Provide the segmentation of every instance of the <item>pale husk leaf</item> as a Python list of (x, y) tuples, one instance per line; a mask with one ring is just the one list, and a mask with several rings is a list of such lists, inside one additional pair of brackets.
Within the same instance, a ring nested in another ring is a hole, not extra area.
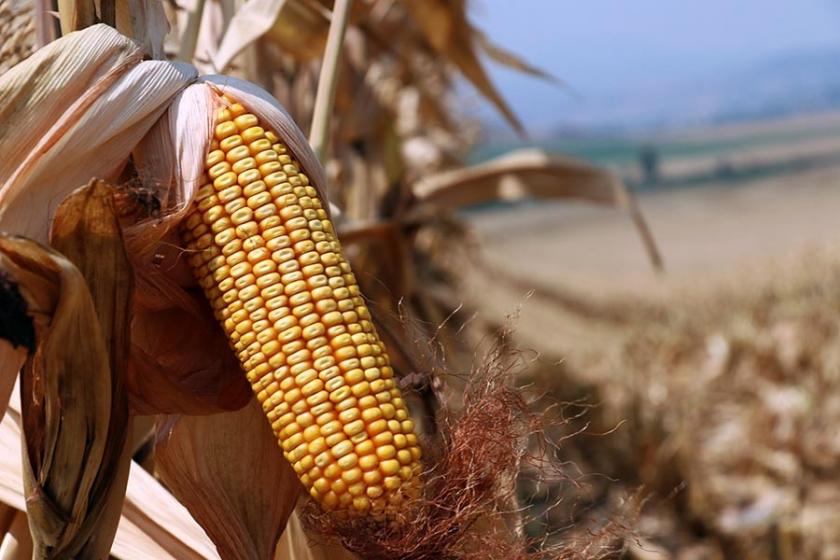
[(190, 511), (215, 543), (222, 557), (227, 559), (260, 560), (272, 557), (277, 542), (295, 506), (302, 487), (295, 473), (283, 456), (258, 404), (254, 401), (240, 411), (213, 415), (171, 417), (158, 426), (159, 442), (156, 448), (156, 469), (159, 476), (175, 495)]
[(21, 436), (19, 404), (14, 398), (8, 408), (7, 413), (0, 423), (0, 449), (5, 450), (0, 455), (0, 501), (21, 511), (25, 511), (25, 499), (23, 489), (21, 455)]
[(91, 502), (88, 507), (82, 546), (77, 554), (81, 557), (100, 558), (109, 552), (116, 531), (126, 487), (131, 456), (129, 436), (131, 429), (128, 407), (128, 397), (124, 380), (128, 359), (133, 273), (125, 251), (120, 226), (115, 211), (113, 199), (116, 189), (104, 181), (94, 181), (75, 192), (59, 206), (50, 236), (51, 244), (79, 268), (85, 280), (92, 297), (109, 358), (111, 405), (105, 451), (98, 474), (91, 490)]
[(96, 26), (83, 32), (70, 34), (44, 47), (0, 77), (0, 153), (5, 154), (0, 163), (0, 179), (8, 177), (46, 133), (71, 105), (89, 96), (92, 90), (99, 91), (111, 84), (132, 64), (140, 60), (141, 54), (133, 43), (108, 26)]
[(125, 503), (123, 507), (123, 519), (133, 524), (176, 559), (181, 560), (205, 559), (214, 560), (220, 557), (213, 544), (186, 508), (151, 475), (136, 463), (132, 463)]
[[(131, 151), (163, 112), (171, 98), (197, 75), (191, 66), (161, 61), (139, 62), (141, 54), (132, 42), (107, 26), (97, 25), (57, 40), (48, 47), (54, 56), (39, 56), (41, 51), (11, 71), (12, 77), (0, 79), (0, 150), (7, 150), (6, 165), (0, 165), (0, 228), (44, 242), (50, 219), (58, 203), (72, 190), (96, 177), (113, 180), (122, 169)], [(103, 54), (100, 44), (110, 46)], [(74, 165), (60, 165), (71, 161)]]
[(134, 151), (134, 159), (142, 185), (152, 191), (160, 200), (163, 211), (161, 216), (143, 220), (127, 228), (126, 241), (137, 275), (137, 286), (132, 333), (132, 356), (128, 380), (134, 411), (143, 414), (166, 413), (204, 414), (241, 408), (251, 397), (251, 391), (203, 295), (185, 290), (184, 286), (194, 285), (195, 281), (183, 257), (177, 226), (190, 208), (203, 168), (205, 156), (212, 132), (212, 117), (216, 98), (206, 85), (196, 84), (186, 88), (174, 99), (165, 118), (160, 119)]

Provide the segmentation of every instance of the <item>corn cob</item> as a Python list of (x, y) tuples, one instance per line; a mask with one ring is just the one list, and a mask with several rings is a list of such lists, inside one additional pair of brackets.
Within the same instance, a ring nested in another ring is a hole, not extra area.
[(260, 127), (259, 119), (232, 100), (224, 97), (225, 106), (217, 111), (215, 130), (195, 206), (184, 222), (183, 235), (191, 266), (226, 333), (286, 457), (311, 495), (327, 510), (385, 515), (419, 490), (420, 450), (408, 412), (395, 381), (385, 349), (377, 334), (319, 195), (277, 135)]

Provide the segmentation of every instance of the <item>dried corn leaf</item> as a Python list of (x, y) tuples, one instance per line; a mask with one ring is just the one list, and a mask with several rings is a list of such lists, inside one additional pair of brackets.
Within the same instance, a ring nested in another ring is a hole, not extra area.
[(302, 487), (290, 465), (284, 458), (258, 404), (254, 401), (240, 411), (206, 416), (171, 417), (159, 426), (159, 443), (156, 449), (156, 465), (159, 476), (205, 529), (224, 558), (258, 560), (272, 557), (277, 542), (294, 508)]
[(549, 155), (537, 150), (520, 150), (476, 166), (446, 172), (426, 177), (414, 185), (413, 191), (419, 201), (455, 209), (462, 207), (497, 201), (514, 201), (529, 197), (555, 199), (578, 199), (619, 208), (628, 212), (641, 236), (650, 260), (656, 269), (660, 269), (662, 264), (660, 253), (647, 224), (636, 203), (635, 199), (620, 180), (608, 171), (571, 158)]
[(539, 68), (532, 65), (519, 56), (507, 50), (494, 42), (483, 32), (474, 28), (473, 33), (477, 45), (492, 59), (496, 62), (523, 73), (527, 74), (553, 82), (559, 82), (558, 78), (547, 72)]
[(5, 412), (15, 382), (29, 352), (34, 351), (36, 323), (41, 327), (50, 320), (49, 310), (55, 306), (55, 291), (50, 282), (29, 271), (9, 255), (5, 254), (3, 248), (3, 242), (17, 245), (19, 241), (4, 237), (0, 234), (0, 304), (0, 340), (0, 399), (0, 419)]
[(32, 558), (33, 548), (33, 544), (27, 521), (27, 517), (23, 512), (15, 511), (12, 518), (11, 523), (7, 529), (0, 545), (0, 560), (22, 560), (28, 558)]
[[(108, 354), (93, 302), (82, 275), (75, 266), (59, 254), (21, 238), (1, 237), (0, 250), (19, 267), (51, 287), (54, 307), (44, 309), (50, 318), (48, 324), (37, 324), (38, 345), (36, 353), (27, 360), (22, 375), (21, 398), (25, 445), (24, 474), (28, 511), (37, 555), (44, 558), (78, 556), (99, 523), (101, 480), (110, 474), (100, 471), (105, 457), (110, 414), (111, 384)], [(17, 277), (17, 282), (28, 287), (26, 281)]]
[(280, 19), (286, 5), (294, 2), (294, 0), (247, 0), (236, 12), (232, 18), (213, 61), (215, 67), (221, 72), (225, 70), (232, 61), (236, 55), (268, 32)]
[(496, 108), (519, 134), (524, 135), (523, 126), (499, 93), (487, 74), (476, 52), (473, 37), (473, 28), (467, 19), (465, 0), (406, 0), (405, 4), (415, 22), (419, 27), (434, 50), (451, 61), (461, 72)]
[(145, 54), (153, 59), (164, 59), (164, 40), (169, 30), (169, 26), (163, 6), (163, 2), (155, 0), (116, 0), (115, 4), (116, 16), (116, 27), (119, 32), (132, 39), (140, 46)]
[(129, 435), (131, 429), (128, 411), (128, 398), (124, 381), (128, 358), (129, 342), (130, 312), (132, 293), (132, 271), (126, 255), (118, 219), (115, 213), (113, 199), (116, 189), (105, 182), (94, 180), (87, 186), (75, 192), (58, 208), (51, 233), (51, 244), (79, 268), (90, 291), (100, 324), (109, 359), (111, 405), (105, 451), (99, 473), (91, 490), (91, 503), (88, 507), (88, 518), (99, 521), (92, 523), (91, 532), (79, 554), (83, 557), (99, 558), (110, 550), (119, 519), (126, 486), (131, 456)]

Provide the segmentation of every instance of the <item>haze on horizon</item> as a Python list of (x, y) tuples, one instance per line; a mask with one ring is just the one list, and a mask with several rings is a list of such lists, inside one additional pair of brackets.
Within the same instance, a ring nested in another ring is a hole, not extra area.
[[(487, 65), (496, 84), (528, 128), (536, 131), (591, 114), (600, 119), (620, 121), (635, 110), (632, 106), (612, 117), (610, 110), (634, 102), (649, 105), (672, 103), (675, 91), (691, 93), (694, 84), (702, 85), (726, 75), (738, 78), (738, 72), (763, 62), (804, 53), (819, 53), (836, 49), (840, 58), (840, 2), (829, 0), (707, 0), (701, 3), (687, 0), (638, 0), (624, 2), (553, 0), (523, 0), (513, 9), (510, 3), (493, 0), (476, 0), (472, 7), (472, 20), (498, 43), (568, 83), (575, 93), (501, 67), (489, 61)], [(501, 121), (484, 103), (478, 113), (491, 124)], [(780, 68), (778, 80), (788, 73)]]

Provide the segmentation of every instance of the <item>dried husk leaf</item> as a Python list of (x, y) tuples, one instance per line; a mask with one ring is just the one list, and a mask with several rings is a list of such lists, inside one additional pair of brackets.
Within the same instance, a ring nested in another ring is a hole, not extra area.
[(212, 131), (214, 97), (208, 86), (197, 84), (188, 87), (176, 96), (168, 110), (136, 148), (134, 158), (140, 181), (160, 202), (163, 215), (140, 221), (126, 228), (126, 242), (137, 276), (137, 293), (135, 297), (131, 360), (127, 382), (130, 389), (132, 410), (141, 414), (172, 413), (205, 414), (241, 408), (252, 397), (252, 393), (232, 352), (202, 293), (184, 286), (194, 286), (195, 281), (182, 256), (177, 226), (189, 209), (203, 171), (203, 164)]
[(219, 95), (227, 94), (239, 101), (282, 137), (310, 176), (310, 181), (325, 199), (326, 185), (325, 173), (309, 147), (306, 138), (282, 106), (264, 90), (238, 79), (221, 76), (207, 76), (182, 91), (173, 101), (165, 119), (161, 119), (137, 147), (134, 157), (141, 183), (152, 190), (161, 204), (161, 216), (143, 220), (126, 228), (126, 240), (137, 274), (137, 292), (132, 339), (132, 356), (129, 374), (132, 409), (140, 413), (210, 413), (241, 408), (251, 397), (251, 391), (223, 334), (183, 257), (177, 227), (189, 209), (198, 186), (212, 131), (212, 115), (220, 104)]
[(4, 453), (0, 454), (0, 502), (4, 503), (21, 511), (25, 511), (25, 499), (23, 490), (21, 452), (21, 436), (19, 402), (11, 402), (6, 414), (0, 423), (0, 449), (4, 449)]
[(169, 30), (169, 26), (163, 6), (163, 2), (156, 0), (115, 0), (116, 18), (116, 28), (122, 34), (133, 39), (135, 43), (139, 45), (145, 54), (153, 59), (164, 59), (164, 40)]
[(55, 307), (46, 311), (50, 318), (48, 325), (37, 324), (37, 352), (27, 360), (22, 374), (21, 399), (24, 434), (24, 481), (30, 525), (35, 543), (35, 558), (78, 557), (98, 519), (88, 515), (98, 507), (96, 490), (107, 439), (110, 412), (111, 384), (108, 354), (93, 302), (82, 275), (75, 266), (59, 254), (27, 240), (0, 236), (0, 250), (19, 267), (49, 283), (54, 289)]
[(90, 533), (79, 553), (79, 557), (100, 558), (109, 552), (118, 524), (127, 481), (131, 455), (129, 436), (131, 428), (126, 387), (123, 380), (126, 371), (129, 347), (130, 310), (133, 287), (133, 273), (125, 251), (119, 222), (115, 212), (113, 200), (116, 188), (102, 181), (93, 180), (89, 185), (73, 193), (58, 209), (50, 237), (51, 244), (79, 268), (91, 293), (110, 360), (111, 407), (105, 451), (97, 478), (91, 490), (91, 503), (88, 508)]
[(34, 350), (35, 340), (34, 325), (32, 319), (27, 312), (27, 305), (16, 284), (10, 277), (10, 271), (5, 270), (8, 260), (0, 253), (0, 419), (2, 419), (19, 372), (22, 367), (28, 352)]
[[(175, 499), (155, 478), (136, 463), (132, 463), (126, 499), (123, 508), (123, 522), (120, 526), (121, 532), (125, 523), (130, 523), (176, 560), (217, 560), (219, 556), (212, 543), (184, 506)], [(133, 550), (144, 552), (137, 559), (160, 558), (143, 549), (142, 542), (134, 542)], [(128, 549), (129, 544), (125, 539), (120, 543), (118, 534), (118, 542), (114, 549), (115, 554), (119, 548)]]
[(50, 44), (0, 78), (0, 150), (6, 155), (0, 165), (0, 228), (44, 242), (50, 221), (58, 203), (74, 189), (95, 177), (114, 180), (124, 166), (131, 151), (163, 112), (173, 96), (197, 75), (191, 66), (161, 61), (140, 62), (143, 53), (132, 42), (112, 28), (100, 24), (66, 36)]
[(51, 309), (55, 306), (56, 292), (51, 282), (28, 270), (3, 251), (3, 242), (20, 249), (20, 241), (6, 238), (0, 232), (0, 275), (4, 279), (0, 288), (3, 304), (0, 308), (1, 325), (0, 338), (0, 404), (0, 411), (5, 412), (11, 396), (11, 391), (28, 354), (34, 352), (36, 324), (42, 328), (49, 321)]
[(23, 512), (15, 511), (9, 526), (5, 531), (5, 535), (2, 539), (2, 545), (0, 545), (0, 560), (15, 560), (28, 558), (32, 558), (33, 548), (33, 544), (26, 516)]
[(175, 495), (188, 509), (214, 542), (223, 558), (257, 560), (272, 558), (278, 540), (294, 508), (302, 488), (296, 475), (283, 456), (258, 404), (254, 401), (238, 412), (201, 416), (168, 417), (158, 426), (159, 442), (156, 448), (156, 469), (159, 476)]

